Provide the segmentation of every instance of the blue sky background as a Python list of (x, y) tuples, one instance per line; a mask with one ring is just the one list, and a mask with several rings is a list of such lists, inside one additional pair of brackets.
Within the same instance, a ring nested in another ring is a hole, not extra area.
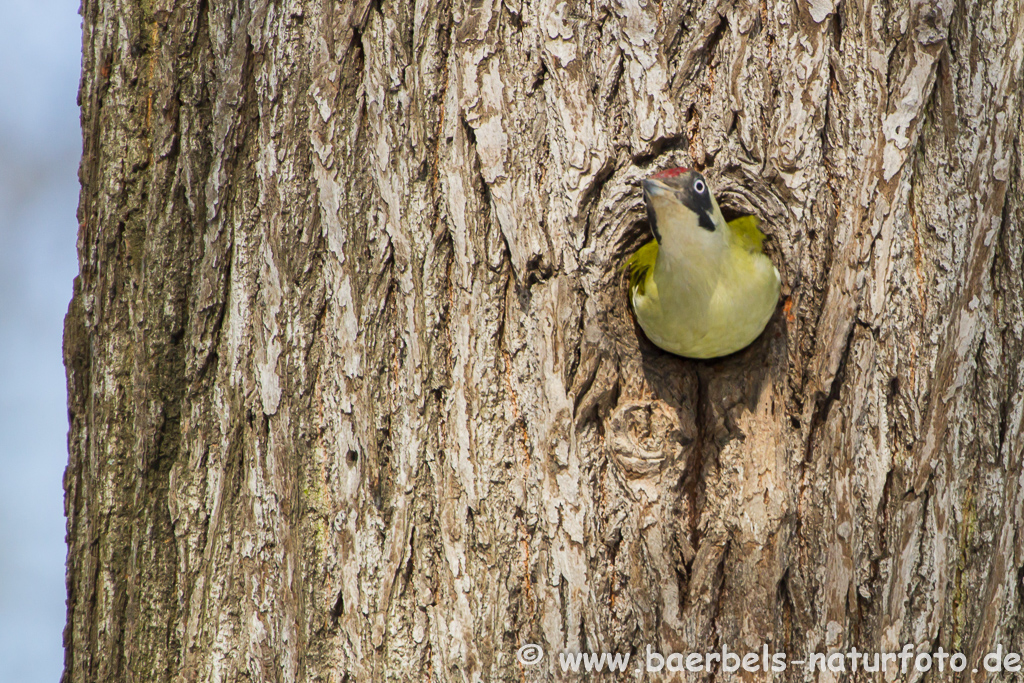
[(61, 353), (62, 325), (77, 268), (76, 243), (77, 167), (82, 148), (76, 100), (81, 57), (81, 24), (78, 0), (0, 0), (0, 683), (58, 682), (63, 664), (62, 635), (65, 612), (64, 561), (65, 557), (62, 478), (67, 459), (66, 442), (67, 427), (66, 392)]

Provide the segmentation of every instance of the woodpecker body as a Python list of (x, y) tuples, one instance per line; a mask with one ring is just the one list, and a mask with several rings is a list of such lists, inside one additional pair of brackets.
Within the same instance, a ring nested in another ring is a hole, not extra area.
[(746, 347), (759, 336), (774, 312), (780, 292), (780, 274), (762, 250), (763, 234), (757, 229), (758, 219), (748, 216), (726, 223), (705, 179), (697, 171), (673, 168), (643, 181), (644, 197), (655, 240), (638, 250), (628, 261), (631, 299), (637, 320), (650, 340), (665, 351), (692, 358), (712, 358), (727, 355)]

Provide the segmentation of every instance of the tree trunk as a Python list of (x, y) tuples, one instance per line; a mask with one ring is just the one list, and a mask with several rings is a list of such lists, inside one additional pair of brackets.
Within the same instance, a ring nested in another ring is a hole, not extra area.
[[(893, 680), (895, 675), (811, 671), (794, 663), (815, 652), (963, 652), (966, 671), (927, 674), (930, 680), (1012, 678), (983, 670), (986, 652), (1024, 652), (1024, 151), (1022, 137), (1023, 0), (693, 2), (689, 0), (394, 2), (84, 0), (80, 268), (64, 336), (69, 392), (67, 681), (469, 681), (634, 680), (652, 652), (778, 652), (788, 657), (783, 673), (658, 672), (653, 680)], [(653, 348), (633, 321), (618, 265), (649, 236), (637, 180), (672, 165), (703, 168), (727, 214), (757, 213), (783, 280), (783, 302), (765, 333), (748, 349), (716, 362), (687, 361)], [(562, 672), (558, 652), (631, 653), (627, 674)], [(516, 660), (524, 643), (543, 648), (537, 664)]]

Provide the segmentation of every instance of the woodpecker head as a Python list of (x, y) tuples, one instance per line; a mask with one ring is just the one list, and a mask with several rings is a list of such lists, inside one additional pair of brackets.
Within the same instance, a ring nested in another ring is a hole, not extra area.
[(696, 171), (683, 168), (676, 168), (660, 172), (641, 182), (649, 223), (661, 248), (677, 245), (683, 248), (696, 245), (706, 248), (726, 244), (726, 223), (704, 177)]

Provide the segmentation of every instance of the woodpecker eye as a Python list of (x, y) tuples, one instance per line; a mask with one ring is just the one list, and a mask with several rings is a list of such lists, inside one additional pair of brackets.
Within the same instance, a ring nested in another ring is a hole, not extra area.
[(706, 186), (703, 180), (698, 178), (694, 183), (693, 187), (695, 191), (699, 194), (703, 194), (706, 190)]

